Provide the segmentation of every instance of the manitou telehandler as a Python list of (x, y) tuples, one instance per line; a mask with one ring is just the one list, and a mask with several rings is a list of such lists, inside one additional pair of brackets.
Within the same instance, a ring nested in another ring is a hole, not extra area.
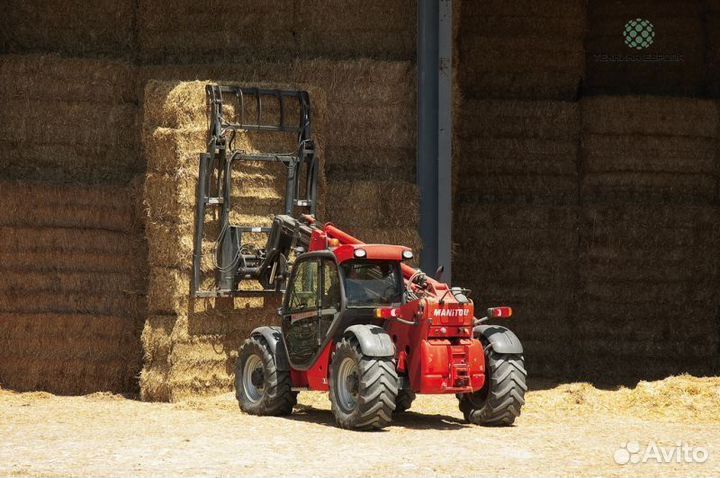
[[(490, 308), (485, 317), (478, 319), (466, 289), (451, 287), (406, 264), (414, 258), (411, 249), (399, 245), (365, 244), (331, 224), (322, 224), (315, 219), (318, 171), (311, 127), (310, 99), (307, 92), (217, 85), (207, 85), (210, 130), (208, 151), (200, 157), (195, 246), (193, 265), (193, 292), (196, 297), (229, 297), (263, 294), (282, 294), (282, 305), (278, 311), (281, 325), (255, 328), (238, 352), (235, 378), (236, 396), (243, 411), (258, 415), (290, 415), (301, 390), (329, 391), (333, 414), (341, 428), (376, 429), (389, 425), (394, 414), (408, 409), (417, 393), (456, 395), (465, 420), (480, 425), (510, 425), (520, 413), (526, 389), (523, 349), (517, 337), (508, 328), (484, 323), (489, 319), (507, 319), (513, 314), (509, 307)], [(267, 161), (288, 168), (284, 212), (275, 217), (271, 227), (230, 224), (233, 166), (246, 161)], [(210, 207), (219, 207), (220, 231), (216, 248), (217, 263), (215, 289), (200, 290), (202, 247), (206, 213)], [(234, 149), (234, 137), (238, 134), (289, 134), (297, 136), (297, 150), (290, 153), (250, 153)], [(255, 248), (243, 241), (243, 234), (268, 234), (265, 248)], [(271, 101), (277, 114), (272, 122), (264, 121), (263, 105)], [(239, 285), (247, 280), (259, 282), (263, 289), (250, 291)], [(224, 103), (234, 102), (233, 122), (224, 113)], [(255, 112), (249, 120), (243, 112), (251, 104)], [(300, 115), (293, 121), (287, 120), (291, 109)]]

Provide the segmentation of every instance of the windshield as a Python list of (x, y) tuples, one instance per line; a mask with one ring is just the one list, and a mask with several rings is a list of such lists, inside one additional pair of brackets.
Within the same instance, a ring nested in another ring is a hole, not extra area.
[(399, 263), (384, 261), (364, 261), (342, 264), (341, 267), (343, 272), (347, 305), (359, 307), (397, 304), (402, 302), (402, 294)]

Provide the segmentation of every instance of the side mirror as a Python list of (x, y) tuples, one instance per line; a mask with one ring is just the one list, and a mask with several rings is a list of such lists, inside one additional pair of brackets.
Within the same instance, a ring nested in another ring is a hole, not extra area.
[(434, 276), (435, 280), (440, 281), (441, 281), (444, 270), (444, 266), (442, 265), (440, 265), (437, 269)]

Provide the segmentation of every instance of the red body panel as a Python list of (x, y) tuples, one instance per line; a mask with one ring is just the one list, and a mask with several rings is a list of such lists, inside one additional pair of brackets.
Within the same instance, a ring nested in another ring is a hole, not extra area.
[[(384, 327), (396, 345), (396, 366), (399, 374), (408, 376), (411, 389), (418, 393), (438, 394), (447, 393), (468, 393), (481, 389), (485, 382), (485, 368), (484, 351), (479, 340), (473, 338), (474, 307), (472, 302), (459, 304), (446, 284), (427, 278), (426, 286), (419, 295), (423, 297), (392, 310), (384, 310), (380, 315), (388, 319)], [(355, 259), (355, 250), (361, 248), (365, 251), (368, 259), (402, 261), (402, 253), (409, 248), (401, 246), (365, 244), (330, 224), (325, 224), (322, 229), (313, 232), (310, 249), (315, 250), (331, 249), (340, 263)], [(328, 372), (334, 343), (330, 343), (312, 368), (306, 372), (292, 371), (293, 386), (306, 386), (314, 390), (328, 390)], [(406, 264), (401, 264), (406, 287), (414, 292), (420, 292), (417, 286), (411, 279), (419, 272)], [(309, 224), (315, 223), (313, 218), (307, 217)]]
[(328, 378), (331, 353), (335, 346), (331, 341), (323, 351), (311, 368), (306, 371), (291, 369), (291, 382), (294, 387), (307, 387), (312, 390), (323, 391), (328, 391), (329, 387)]

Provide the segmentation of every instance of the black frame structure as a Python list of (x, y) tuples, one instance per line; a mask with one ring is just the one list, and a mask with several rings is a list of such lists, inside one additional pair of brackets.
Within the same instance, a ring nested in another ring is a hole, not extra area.
[[(288, 258), (292, 249), (309, 245), (311, 230), (295, 219), (303, 214), (315, 215), (317, 203), (318, 168), (312, 136), (310, 99), (307, 91), (271, 89), (210, 84), (205, 88), (209, 109), (210, 132), (207, 152), (200, 156), (199, 177), (196, 200), (196, 221), (194, 245), (192, 290), (195, 297), (228, 297), (282, 292), (288, 270)], [(275, 217), (272, 228), (258, 225), (231, 225), (230, 218), (233, 184), (233, 164), (262, 161), (282, 164), (288, 169), (283, 213)], [(234, 149), (234, 138), (240, 132), (297, 134), (297, 150), (292, 153), (250, 153)], [(201, 277), (202, 244), (205, 230), (206, 214), (210, 207), (219, 207), (220, 232), (216, 242), (216, 254), (215, 289), (200, 291)], [(265, 249), (251, 249), (243, 246), (243, 233), (263, 233), (269, 235)], [(234, 123), (224, 116), (223, 109), (224, 101), (231, 97), (239, 107)], [(271, 121), (264, 121), (263, 103), (273, 99), (279, 107), (279, 113)], [(299, 108), (299, 123), (289, 125), (287, 117), (289, 101), (297, 101)], [(260, 291), (239, 290), (241, 280), (258, 280), (263, 287)], [(256, 113), (250, 118), (246, 118), (246, 105), (252, 102)]]
[(417, 183), (420, 193), (420, 234), (423, 244), (420, 268), (432, 274), (441, 264), (444, 268), (443, 280), (450, 283), (452, 274), (452, 110), (453, 6), (453, 0), (418, 0), (417, 11), (418, 28), (417, 43), (418, 85), (418, 134)]

